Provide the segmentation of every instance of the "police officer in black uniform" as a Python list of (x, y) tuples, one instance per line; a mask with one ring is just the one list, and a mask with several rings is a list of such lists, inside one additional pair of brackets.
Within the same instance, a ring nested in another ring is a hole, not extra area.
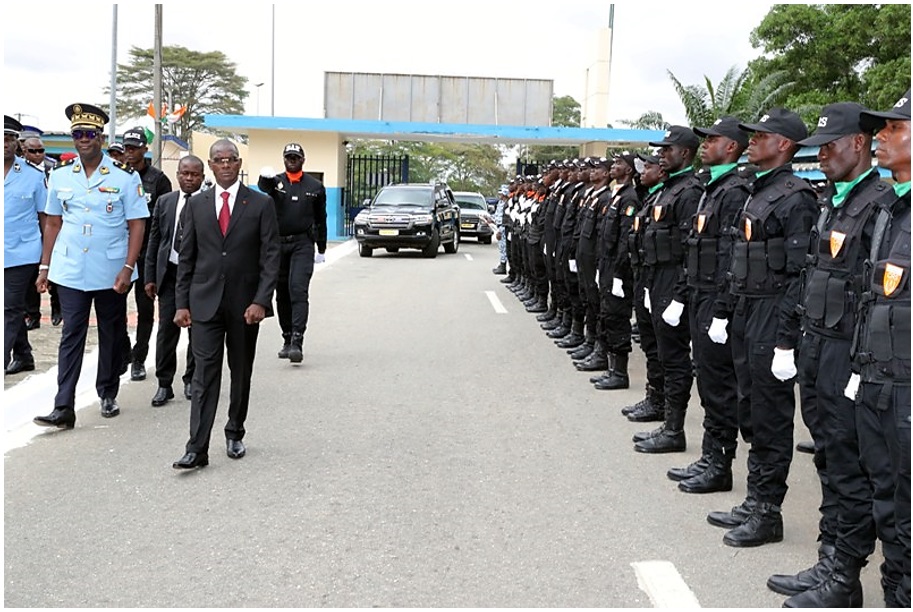
[(549, 298), (547, 310), (537, 316), (537, 321), (544, 324), (552, 321), (558, 316), (559, 302), (558, 284), (556, 280), (555, 255), (556, 231), (554, 225), (554, 219), (560, 198), (560, 193), (566, 185), (566, 169), (563, 161), (552, 161), (549, 168), (554, 180), (549, 184), (547, 195), (542, 206), (543, 211), (541, 217), (543, 238), (542, 242), (545, 272), (549, 290)]
[[(137, 381), (146, 379), (145, 361), (148, 354), (154, 319), (154, 300), (145, 293), (144, 288), (146, 283), (144, 262), (147, 252), (151, 227), (151, 222), (145, 225), (144, 237), (137, 267), (138, 279), (132, 288), (137, 309), (137, 319), (136, 338), (131, 351), (128, 336), (124, 348), (130, 352), (131, 372), (131, 380)], [(145, 156), (148, 150), (145, 130), (141, 127), (134, 127), (126, 132), (123, 139), (124, 161), (138, 173), (143, 184), (150, 215), (154, 212), (155, 204), (159, 197), (172, 191), (172, 182), (160, 169), (149, 164)]]
[(747, 497), (729, 512), (711, 512), (707, 518), (711, 524), (730, 529), (723, 538), (725, 544), (737, 547), (757, 546), (783, 540), (781, 506), (786, 494), (793, 439), (795, 366), (792, 362), (792, 377), (780, 378), (774, 375), (772, 364), (793, 361), (791, 350), (798, 344), (800, 328), (791, 316), (799, 300), (799, 278), (805, 263), (811, 229), (817, 216), (816, 196), (808, 183), (793, 174), (790, 162), (799, 148), (797, 142), (807, 137), (807, 128), (797, 113), (774, 107), (755, 124), (740, 124), (740, 129), (752, 133), (747, 151), (748, 162), (758, 167), (749, 198), (738, 220), (729, 278), (730, 288), (736, 299), (733, 313), (717, 312), (715, 318), (731, 321), (731, 343), (739, 391), (739, 426), (743, 439), (749, 443)]
[(566, 210), (576, 193), (583, 185), (578, 181), (576, 160), (566, 159), (563, 163), (559, 175), (562, 185), (556, 192), (557, 200), (554, 205), (552, 229), (554, 233), (551, 261), (551, 267), (554, 278), (554, 290), (557, 304), (556, 315), (552, 320), (544, 322), (541, 326), (550, 338), (561, 338), (570, 332), (572, 318), (570, 297), (568, 293), (566, 280), (567, 264), (564, 258), (566, 247), (563, 234), (563, 221)]
[(536, 184), (536, 195), (530, 211), (531, 217), (530, 225), (527, 235), (527, 243), (528, 255), (533, 283), (535, 301), (526, 306), (527, 312), (536, 313), (544, 313), (548, 311), (549, 281), (545, 257), (545, 225), (547, 203), (550, 187), (557, 180), (558, 174), (556, 165), (552, 161), (546, 168), (545, 172)]
[(564, 216), (561, 222), (560, 264), (563, 268), (564, 278), (570, 304), (569, 321), (570, 327), (560, 327), (549, 332), (549, 336), (556, 339), (556, 344), (561, 348), (575, 349), (585, 342), (584, 331), (585, 305), (580, 296), (576, 257), (577, 245), (579, 238), (580, 227), (578, 223), (579, 212), (586, 204), (592, 189), (589, 180), (589, 159), (577, 159), (576, 180), (579, 187), (565, 204)]
[[(690, 290), (689, 315), (698, 393), (704, 412), (701, 458), (684, 468), (672, 468), (666, 473), (670, 479), (680, 481), (677, 488), (689, 494), (732, 490), (732, 463), (737, 445), (738, 428), (736, 379), (726, 322), (721, 319), (713, 320), (717, 300), (723, 300), (729, 310), (729, 296), (727, 280), (735, 222), (749, 193), (746, 179), (739, 170), (737, 163), (748, 143), (748, 134), (738, 128), (739, 119), (726, 115), (707, 128), (694, 127), (693, 132), (704, 139), (701, 149), (701, 160), (709, 178), (695, 216), (688, 242), (686, 273)], [(713, 339), (707, 333), (712, 327)]]
[(299, 143), (290, 143), (285, 146), (283, 154), (286, 171), (278, 176), (269, 167), (262, 170), (257, 187), (272, 198), (275, 204), (281, 244), (281, 259), (276, 295), (277, 311), (283, 338), (283, 346), (278, 354), (279, 358), (288, 358), (291, 363), (303, 362), (303, 340), (307, 327), (309, 312), (309, 286), (315, 264), (325, 261), (327, 238), (326, 192), (321, 182), (302, 171), (306, 153)]
[(635, 451), (647, 453), (683, 452), (686, 447), (684, 424), (693, 379), (690, 346), (690, 327), (682, 319), (688, 304), (688, 289), (684, 272), (684, 257), (688, 235), (704, 188), (694, 173), (693, 162), (698, 150), (699, 139), (689, 127), (671, 126), (660, 142), (650, 142), (651, 146), (659, 147), (658, 155), (661, 164), (668, 174), (662, 192), (653, 203), (643, 234), (645, 272), (647, 276), (646, 287), (657, 345), (664, 378), (665, 411), (663, 425), (652, 431), (635, 435)]

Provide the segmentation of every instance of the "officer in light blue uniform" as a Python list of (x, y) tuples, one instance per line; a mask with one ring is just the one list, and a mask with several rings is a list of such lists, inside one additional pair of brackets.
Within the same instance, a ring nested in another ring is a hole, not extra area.
[(4, 308), (5, 314), (4, 337), (4, 365), (5, 375), (34, 370), (34, 361), (24, 322), (27, 290), (41, 255), (41, 237), (38, 213), (43, 210), (47, 195), (44, 173), (16, 155), (19, 133), (23, 126), (14, 118), (4, 115), (4, 147), (5, 167), (4, 190)]
[(103, 110), (87, 104), (73, 104), (65, 109), (78, 157), (55, 168), (49, 177), (44, 242), (37, 286), (40, 293), (45, 291), (49, 280), (57, 285), (64, 324), (58, 354), (58, 389), (53, 413), (33, 419), (39, 425), (72, 428), (75, 424), (75, 390), (82, 365), (91, 308), (94, 302), (99, 338), (99, 359), (96, 386), (103, 418), (116, 416), (120, 410), (116, 400), (123, 368), (122, 341), (126, 328), (126, 294), (138, 274), (135, 269), (149, 212), (141, 182), (137, 173), (103, 153), (104, 139), (103, 127), (109, 119)]

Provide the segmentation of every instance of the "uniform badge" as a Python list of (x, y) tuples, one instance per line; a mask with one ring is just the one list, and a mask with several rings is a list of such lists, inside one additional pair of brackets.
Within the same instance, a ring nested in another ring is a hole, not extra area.
[(15, 164), (14, 162), (13, 168), (14, 172), (18, 173), (21, 172), (21, 167), (19, 163), (17, 161)]
[(635, 206), (633, 205), (629, 205), (625, 210), (625, 216), (629, 217), (634, 215), (635, 211)]
[(74, 173), (78, 173), (81, 172), (81, 165), (79, 164), (74, 164), (73, 171)]
[(883, 277), (883, 284), (885, 296), (889, 296), (894, 293), (897, 289), (903, 276), (904, 269), (901, 267), (893, 264), (887, 263), (885, 269)]
[(119, 187), (111, 186), (102, 186), (98, 188), (98, 191), (104, 193), (117, 193), (121, 192)]
[(662, 215), (662, 211), (663, 207), (660, 205), (655, 205), (653, 211), (653, 217), (656, 222), (657, 222), (661, 219)]
[(109, 174), (110, 173), (110, 169), (106, 166), (101, 166), (99, 170), (100, 174), (105, 175)]
[(829, 239), (831, 257), (835, 258), (840, 251), (844, 243), (846, 237), (845, 233), (838, 232), (833, 230), (830, 235), (830, 241)]
[(697, 232), (702, 233), (704, 227), (706, 222), (706, 216), (703, 212), (697, 216)]
[(113, 212), (114, 207), (113, 203), (110, 199), (107, 203), (106, 208), (106, 212), (110, 214), (111, 213)]
[(281, 190), (284, 189), (284, 186), (282, 182), (280, 181), (281, 182), (277, 182), (277, 190)]
[(744, 224), (744, 232), (746, 241), (750, 241), (752, 234), (752, 225), (750, 219), (746, 218)]
[(142, 185), (141, 184), (137, 186), (137, 195), (141, 197), (145, 197), (145, 193)]

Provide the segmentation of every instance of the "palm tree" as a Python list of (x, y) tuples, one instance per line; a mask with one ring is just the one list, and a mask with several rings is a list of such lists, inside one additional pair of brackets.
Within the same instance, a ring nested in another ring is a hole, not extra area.
[(704, 87), (697, 85), (683, 85), (671, 71), (666, 70), (685, 109), (686, 116), (691, 125), (711, 125), (719, 116), (730, 115), (735, 116), (747, 121), (758, 120), (766, 110), (783, 100), (795, 83), (788, 80), (788, 74), (784, 71), (775, 72), (756, 79), (749, 67), (741, 72), (733, 65), (716, 87), (706, 75)]

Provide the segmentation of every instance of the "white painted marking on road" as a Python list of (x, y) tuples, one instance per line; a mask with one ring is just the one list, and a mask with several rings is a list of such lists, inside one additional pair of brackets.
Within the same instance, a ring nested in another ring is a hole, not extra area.
[(696, 597), (671, 562), (665, 561), (646, 561), (631, 563), (637, 577), (639, 588), (648, 595), (655, 608), (699, 609), (701, 607)]
[(473, 258), (471, 254), (469, 253), (464, 253), (464, 255), (465, 259), (469, 261), (473, 261)]
[(487, 297), (496, 313), (501, 314), (506, 314), (508, 312), (501, 302), (497, 296), (494, 291), (484, 291)]

